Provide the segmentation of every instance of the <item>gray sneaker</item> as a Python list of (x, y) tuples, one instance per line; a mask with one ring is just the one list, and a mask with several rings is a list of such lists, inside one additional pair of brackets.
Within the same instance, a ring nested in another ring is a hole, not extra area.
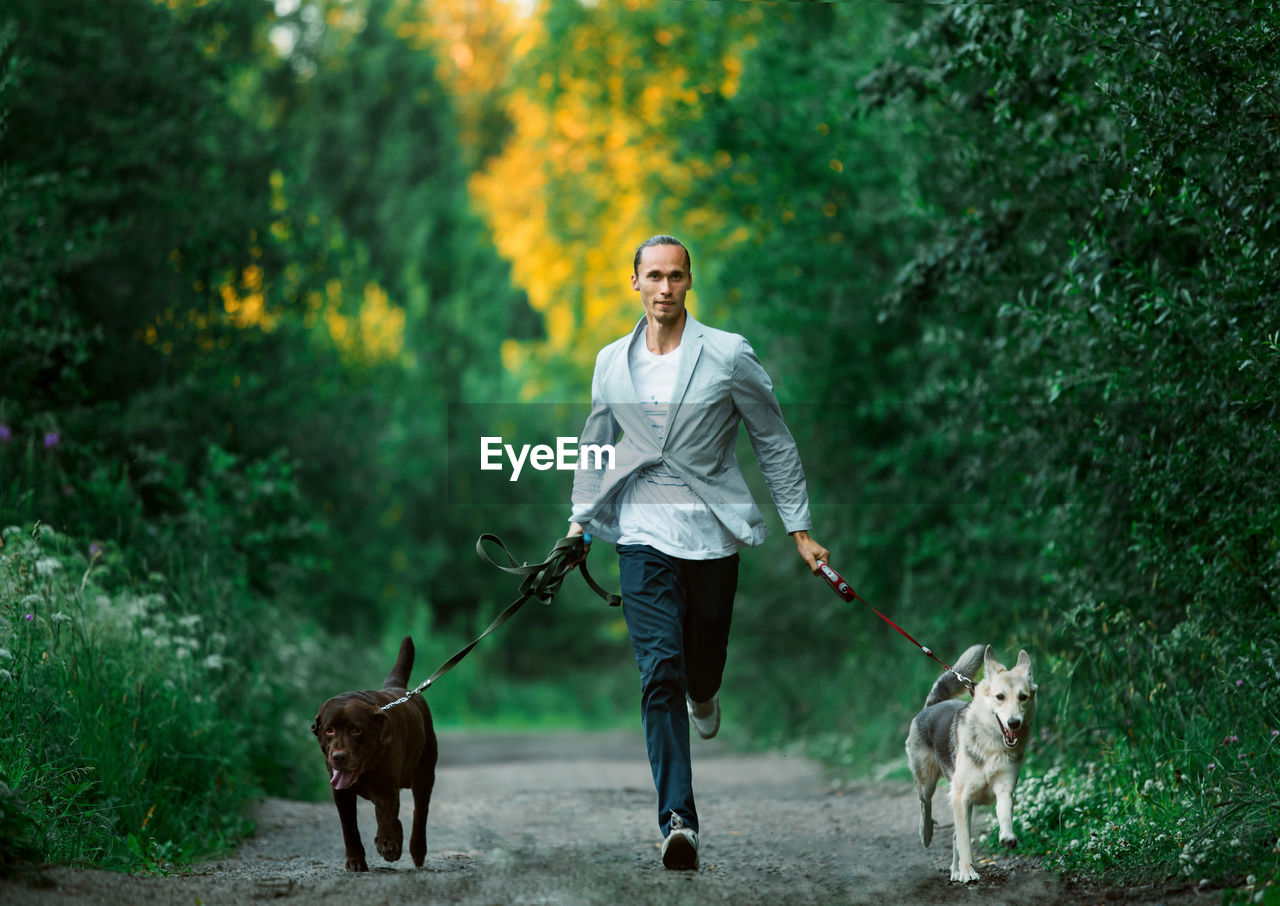
[(691, 724), (700, 737), (704, 739), (711, 739), (717, 734), (720, 727), (721, 717), (721, 711), (718, 699), (718, 693), (710, 701), (702, 703), (695, 703), (687, 694), (686, 699), (689, 718)]
[(673, 812), (667, 836), (663, 843), (661, 852), (664, 868), (671, 870), (697, 870), (699, 861), (698, 852), (699, 841), (697, 832), (685, 826), (680, 816)]

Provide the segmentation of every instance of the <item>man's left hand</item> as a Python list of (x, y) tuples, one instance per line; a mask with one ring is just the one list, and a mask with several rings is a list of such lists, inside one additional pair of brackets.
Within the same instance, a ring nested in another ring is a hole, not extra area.
[(807, 531), (800, 530), (790, 533), (796, 543), (798, 553), (813, 573), (817, 574), (819, 570), (818, 561), (827, 561), (829, 557), (829, 551), (815, 540), (810, 537)]

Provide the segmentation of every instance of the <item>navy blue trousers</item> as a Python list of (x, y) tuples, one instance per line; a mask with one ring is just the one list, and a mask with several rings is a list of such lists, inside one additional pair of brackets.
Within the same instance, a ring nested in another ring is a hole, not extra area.
[(693, 793), (686, 693), (697, 703), (711, 699), (720, 687), (725, 664), (738, 571), (739, 555), (713, 560), (686, 560), (668, 555), (646, 545), (618, 545), (621, 592), (625, 617), (641, 678), (641, 713), (647, 752), (658, 797), (658, 817), (662, 836), (667, 836), (673, 811), (695, 832), (699, 827)]

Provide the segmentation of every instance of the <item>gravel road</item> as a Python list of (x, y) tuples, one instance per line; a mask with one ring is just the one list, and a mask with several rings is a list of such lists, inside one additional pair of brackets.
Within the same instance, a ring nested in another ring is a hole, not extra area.
[[(694, 904), (965, 904), (1033, 906), (1052, 904), (1212, 904), (1221, 896), (1178, 888), (1109, 888), (1058, 881), (1024, 858), (977, 849), (983, 881), (963, 887), (948, 882), (950, 831), (941, 828), (930, 850), (923, 849), (916, 835), (917, 807), (908, 784), (885, 782), (836, 787), (814, 762), (784, 753), (737, 755), (719, 745), (696, 740), (694, 774), (702, 825), (702, 869), (697, 872), (667, 872), (660, 867), (654, 794), (639, 735), (618, 733), (595, 735), (442, 735), (440, 764), (428, 828), (429, 851), (424, 869), (416, 870), (407, 856), (388, 864), (373, 851), (373, 809), (361, 800), (360, 825), (370, 857), (370, 873), (346, 873), (339, 823), (332, 804), (268, 800), (258, 808), (258, 832), (234, 856), (169, 877), (138, 877), (66, 868), (46, 869), (41, 888), (10, 882), (0, 884), (0, 901), (11, 906), (79, 904), (254, 904), (273, 901), (340, 906), (431, 902), (514, 906), (541, 904), (609, 904), (615, 906)], [(406, 790), (401, 817), (406, 821), (412, 805)]]

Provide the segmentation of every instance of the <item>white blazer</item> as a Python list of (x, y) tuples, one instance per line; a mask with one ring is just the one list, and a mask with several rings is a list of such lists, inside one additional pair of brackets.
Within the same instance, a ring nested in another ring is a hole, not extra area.
[(619, 496), (634, 472), (662, 461), (675, 472), (744, 546), (758, 546), (768, 535), (767, 525), (752, 497), (734, 452), (740, 424), (745, 424), (762, 473), (787, 532), (811, 529), (807, 486), (796, 444), (785, 424), (770, 379), (748, 342), (742, 336), (705, 326), (687, 313), (681, 344), (684, 348), (663, 444), (659, 442), (646, 419), (631, 376), (628, 351), (633, 340), (647, 328), (643, 317), (633, 331), (603, 348), (597, 358), (592, 383), (592, 406), (580, 438), (580, 450), (588, 445), (614, 445), (614, 469), (580, 469), (574, 472), (571, 518), (598, 539), (614, 543), (619, 537)]

